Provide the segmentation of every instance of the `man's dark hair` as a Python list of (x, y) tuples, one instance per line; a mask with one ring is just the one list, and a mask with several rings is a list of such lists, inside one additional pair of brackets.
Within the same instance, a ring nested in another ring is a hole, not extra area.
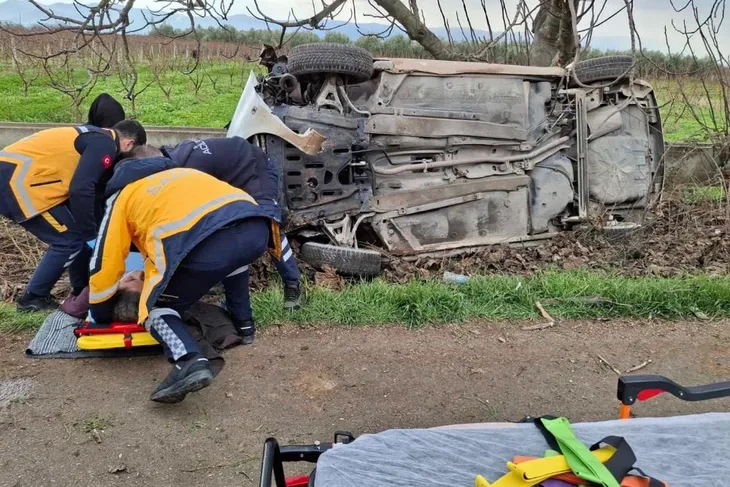
[(137, 323), (138, 319), (138, 312), (141, 293), (134, 291), (120, 289), (115, 294), (114, 298), (114, 303), (112, 311), (112, 318), (114, 322), (125, 323)]
[(123, 120), (112, 127), (118, 133), (120, 137), (133, 139), (136, 146), (147, 144), (147, 139), (146, 132), (143, 126), (137, 120)]

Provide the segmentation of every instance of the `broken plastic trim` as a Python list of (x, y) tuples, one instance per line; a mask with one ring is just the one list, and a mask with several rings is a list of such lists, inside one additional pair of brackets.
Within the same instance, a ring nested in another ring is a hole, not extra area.
[(258, 134), (271, 134), (279, 137), (308, 155), (316, 155), (322, 151), (322, 145), (327, 138), (310, 128), (303, 134), (295, 133), (273, 114), (271, 110), (261, 97), (257, 94), (255, 89), (258, 83), (252, 70), (241, 96), (227, 133), (227, 137), (237, 136), (247, 139)]

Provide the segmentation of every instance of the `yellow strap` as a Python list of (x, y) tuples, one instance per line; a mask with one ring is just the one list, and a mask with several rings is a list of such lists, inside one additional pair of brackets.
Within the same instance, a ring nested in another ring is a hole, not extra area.
[[(507, 462), (507, 466), (510, 471), (492, 484), (490, 484), (483, 476), (478, 475), (475, 481), (475, 487), (532, 487), (557, 475), (572, 472), (564, 456), (557, 456), (532, 460), (518, 464), (511, 462)], [(592, 452), (603, 464), (610, 459), (615, 452), (615, 448), (610, 446), (606, 446)]]
[(50, 213), (51, 212), (46, 211), (41, 214), (44, 219), (57, 231), (60, 233), (65, 233), (68, 229), (67, 227), (56, 220)]
[(269, 253), (277, 260), (281, 260), (282, 256), (281, 235), (280, 225), (272, 220), (270, 224), (271, 230), (271, 236), (273, 247), (268, 249)]

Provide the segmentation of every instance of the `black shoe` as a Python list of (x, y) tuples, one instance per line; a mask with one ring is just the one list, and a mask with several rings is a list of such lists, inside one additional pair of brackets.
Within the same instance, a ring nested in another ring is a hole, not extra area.
[(244, 321), (234, 321), (234, 326), (238, 334), (242, 339), (244, 345), (249, 345), (253, 343), (255, 339), (256, 327), (254, 320), (246, 320)]
[(208, 365), (208, 360), (204, 358), (199, 354), (195, 354), (191, 359), (176, 362), (172, 370), (162, 383), (161, 382), (150, 397), (150, 400), (163, 403), (177, 403), (183, 401), (188, 393), (198, 391), (210, 385), (214, 379)]
[(284, 289), (284, 310), (288, 311), (292, 311), (297, 310), (301, 308), (301, 290), (300, 285), (298, 282), (294, 284), (285, 284)]
[(27, 292), (17, 300), (16, 304), (18, 312), (30, 312), (53, 311), (59, 308), (59, 303), (51, 296), (38, 296)]

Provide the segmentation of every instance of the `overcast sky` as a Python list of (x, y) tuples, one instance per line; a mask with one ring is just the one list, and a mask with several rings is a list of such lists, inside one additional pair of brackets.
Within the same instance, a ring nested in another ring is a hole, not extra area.
[[(675, 13), (669, 0), (634, 0), (635, 23), (645, 45), (651, 48), (663, 48), (665, 26), (668, 31), (673, 49), (682, 49), (683, 37), (677, 34), (672, 27), (672, 20), (680, 28), (684, 20), (692, 22), (692, 12)], [(259, 4), (267, 15), (276, 18), (285, 18), (292, 8), (299, 19), (312, 14), (312, 3), (320, 4), (321, 2), (294, 0), (260, 0)], [(485, 17), (479, 0), (442, 0), (443, 10), (453, 27), (457, 28), (456, 11), (464, 21), (462, 2), (466, 5), (475, 28), (486, 29)], [(629, 35), (626, 12), (622, 12), (596, 29), (595, 35), (617, 37)], [(443, 26), (437, 0), (418, 0), (419, 7), (423, 10), (428, 26)], [(498, 0), (484, 0), (494, 30), (500, 30), (501, 22), (500, 4)], [(381, 20), (365, 17), (361, 14), (374, 12), (366, 0), (354, 0), (358, 13), (358, 19), (363, 22), (384, 22)], [(720, 40), (723, 50), (727, 54), (730, 50), (730, 19), (728, 17), (721, 28)], [(235, 0), (232, 13), (248, 14), (246, 7), (253, 8), (253, 0)], [(624, 0), (608, 0), (603, 16), (604, 19), (624, 6)], [(695, 0), (701, 18), (705, 18), (709, 13), (713, 0)], [(137, 0), (135, 6), (161, 5), (165, 2), (152, 0)], [(509, 17), (514, 17), (517, 0), (506, 0)], [(339, 15), (343, 21), (347, 19), (350, 13), (348, 8)], [(684, 5), (687, 0), (675, 0), (675, 6)], [(539, 0), (529, 0), (528, 5), (534, 6)], [(730, 2), (729, 2), (727, 15), (730, 17)], [(602, 4), (602, 0), (596, 0), (596, 4)], [(86, 4), (94, 3), (87, 0)]]

